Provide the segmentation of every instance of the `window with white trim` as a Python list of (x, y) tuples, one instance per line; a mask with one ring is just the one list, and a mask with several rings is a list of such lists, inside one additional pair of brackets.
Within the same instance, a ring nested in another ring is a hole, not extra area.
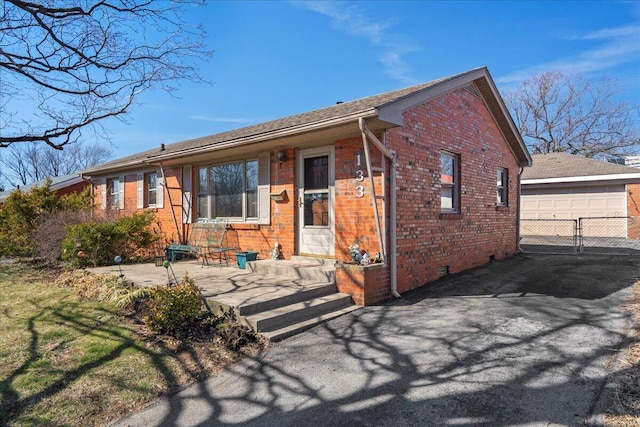
[(119, 178), (108, 179), (107, 182), (108, 189), (107, 196), (108, 194), (107, 204), (108, 208), (113, 209), (118, 209), (121, 207), (120, 204), (121, 182), (120, 182)]
[(146, 206), (151, 207), (157, 206), (158, 202), (158, 179), (157, 172), (150, 172), (145, 174), (144, 179), (146, 190)]
[(508, 206), (508, 173), (506, 169), (500, 168), (497, 171), (496, 194), (496, 204), (499, 206)]
[(239, 221), (250, 220), (257, 220), (259, 215), (258, 208), (258, 160), (252, 159), (229, 163), (219, 164), (198, 168), (198, 175), (197, 192), (198, 196), (196, 213), (198, 218), (226, 218)]
[(460, 191), (459, 168), (460, 159), (458, 155), (446, 152), (441, 152), (440, 161), (441, 200), (441, 211), (447, 213), (455, 213), (459, 212), (459, 199)]

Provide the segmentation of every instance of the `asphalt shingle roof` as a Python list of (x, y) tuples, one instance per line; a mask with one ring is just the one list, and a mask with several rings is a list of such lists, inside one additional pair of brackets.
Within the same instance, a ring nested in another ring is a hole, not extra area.
[[(371, 110), (402, 99), (433, 86), (468, 74), (478, 69), (474, 69), (466, 72), (420, 84), (384, 93), (350, 101), (340, 103), (308, 112), (293, 115), (233, 130), (198, 138), (167, 144), (164, 147), (163, 155), (205, 147), (210, 147), (219, 144), (254, 136), (264, 135), (269, 133), (339, 118)], [(104, 163), (99, 167), (108, 167), (143, 159), (159, 154), (159, 147)], [(90, 168), (94, 170), (98, 168)]]
[[(446, 88), (448, 83), (455, 83), (459, 87), (475, 82), (477, 88), (484, 98), (497, 123), (504, 131), (507, 136), (507, 141), (513, 150), (520, 164), (529, 165), (530, 156), (508, 113), (486, 68), (481, 67), (447, 77), (392, 91), (355, 100), (339, 103), (326, 107), (204, 137), (167, 144), (158, 144), (157, 148), (114, 160), (88, 169), (81, 172), (85, 176), (102, 174), (134, 168), (140, 165), (155, 162), (159, 159), (177, 159), (208, 152), (260, 142), (265, 142), (285, 137), (329, 128), (350, 122), (357, 123), (356, 119), (376, 117), (390, 126), (399, 125), (394, 108), (399, 107), (403, 108), (437, 93), (439, 87)], [(381, 113), (387, 114), (382, 118)]]
[(572, 177), (581, 177), (607, 175), (640, 173), (639, 169), (606, 162), (571, 154), (560, 152), (555, 153), (541, 154), (532, 155), (533, 163), (531, 167), (525, 168), (522, 176), (522, 180), (542, 179)]

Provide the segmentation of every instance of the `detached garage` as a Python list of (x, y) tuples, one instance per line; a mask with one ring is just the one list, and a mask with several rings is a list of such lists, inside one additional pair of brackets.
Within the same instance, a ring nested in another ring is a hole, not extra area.
[[(533, 166), (524, 170), (521, 183), (521, 218), (524, 224), (529, 220), (577, 220), (581, 218), (591, 218), (592, 227), (586, 227), (583, 231), (584, 235), (623, 238), (639, 238), (640, 230), (636, 230), (635, 217), (640, 216), (640, 169), (605, 162), (565, 153), (533, 154)], [(548, 235), (566, 236), (574, 233), (575, 221), (540, 221), (537, 226), (549, 228)]]

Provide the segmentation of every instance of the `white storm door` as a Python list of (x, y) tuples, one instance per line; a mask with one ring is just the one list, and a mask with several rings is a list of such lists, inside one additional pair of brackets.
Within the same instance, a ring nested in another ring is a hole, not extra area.
[(298, 211), (298, 246), (300, 255), (323, 256), (333, 256), (335, 252), (334, 207), (335, 156), (333, 146), (299, 150), (297, 165), (298, 189), (297, 199)]

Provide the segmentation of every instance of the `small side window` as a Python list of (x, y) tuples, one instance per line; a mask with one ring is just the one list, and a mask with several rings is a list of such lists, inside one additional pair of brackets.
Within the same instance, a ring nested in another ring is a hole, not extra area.
[(508, 206), (508, 177), (507, 170), (501, 168), (497, 170), (496, 195), (496, 204), (499, 206)]
[(157, 172), (153, 172), (145, 174), (145, 179), (147, 195), (147, 201), (146, 206), (151, 207), (155, 207), (158, 203), (158, 199), (157, 197), (158, 193)]
[(107, 181), (109, 190), (108, 193), (108, 207), (111, 209), (120, 209), (120, 186), (121, 184), (119, 179), (115, 178)]
[(460, 183), (459, 174), (460, 159), (458, 155), (442, 152), (440, 160), (441, 194), (441, 211), (447, 213), (459, 213), (459, 207)]

